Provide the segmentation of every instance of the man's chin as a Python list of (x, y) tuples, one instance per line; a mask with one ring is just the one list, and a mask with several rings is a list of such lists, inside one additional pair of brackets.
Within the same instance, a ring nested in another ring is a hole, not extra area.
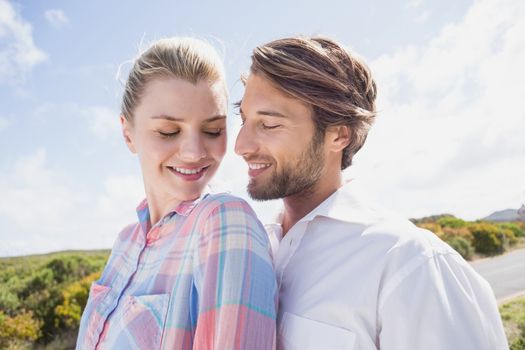
[(247, 187), (247, 191), (251, 199), (258, 201), (262, 201), (273, 200), (282, 198), (278, 192), (269, 190), (272, 186), (268, 184), (257, 184), (252, 180)]

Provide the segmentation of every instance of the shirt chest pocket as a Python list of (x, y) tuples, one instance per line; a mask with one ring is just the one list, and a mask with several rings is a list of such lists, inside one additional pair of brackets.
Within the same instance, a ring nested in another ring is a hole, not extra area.
[(285, 312), (280, 327), (280, 334), (278, 342), (278, 350), (353, 350), (355, 343), (355, 334), (348, 330), (309, 319)]
[(159, 294), (155, 295), (129, 296), (124, 297), (124, 307), (119, 320), (117, 321), (119, 329), (129, 338), (133, 340), (131, 343), (135, 344), (138, 349), (156, 350), (160, 348), (169, 304), (169, 294)]

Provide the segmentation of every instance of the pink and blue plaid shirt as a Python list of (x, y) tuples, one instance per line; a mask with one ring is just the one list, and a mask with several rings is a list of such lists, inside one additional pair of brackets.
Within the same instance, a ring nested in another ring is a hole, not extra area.
[(137, 209), (139, 222), (124, 229), (119, 235), (100, 279), (91, 286), (89, 298), (82, 317), (76, 349), (218, 349), (274, 349), (275, 340), (276, 302), (277, 289), (266, 232), (247, 203), (241, 199), (225, 194), (212, 194), (192, 202), (183, 202), (151, 228), (148, 205), (145, 199)]

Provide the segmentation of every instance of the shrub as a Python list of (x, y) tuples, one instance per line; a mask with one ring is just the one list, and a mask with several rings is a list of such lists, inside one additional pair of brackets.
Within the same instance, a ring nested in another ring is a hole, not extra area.
[(448, 227), (444, 227), (443, 230), (443, 239), (446, 241), (454, 237), (459, 237), (465, 240), (470, 244), (472, 244), (474, 239), (474, 238), (470, 230), (466, 227), (456, 228)]
[(62, 291), (63, 302), (55, 308), (55, 325), (57, 328), (78, 329), (80, 322), (81, 315), (87, 302), (91, 283), (100, 277), (100, 272), (96, 272), (85, 277), (81, 280), (73, 283)]
[(37, 320), (33, 319), (33, 315), (31, 311), (21, 313), (13, 317), (7, 316), (0, 310), (0, 348), (4, 349), (13, 348), (20, 348), (36, 340), (40, 335), (40, 329), (41, 323)]
[(448, 244), (462, 256), (465, 260), (469, 260), (473, 257), (474, 249), (469, 241), (464, 238), (457, 236), (453, 236), (449, 238), (444, 241)]
[(441, 227), (441, 226), (436, 223), (430, 222), (426, 222), (422, 223), (418, 223), (417, 226), (419, 227), (430, 231), (437, 235), (438, 237), (442, 237), (443, 235), (443, 231)]
[(477, 223), (470, 226), (470, 231), (473, 237), (473, 245), (476, 252), (483, 254), (490, 255), (494, 255), (499, 254), (504, 252), (505, 248), (502, 240), (503, 236), (500, 229), (495, 225), (487, 223)]
[(440, 226), (445, 227), (456, 228), (454, 229), (461, 228), (467, 226), (467, 222), (461, 219), (457, 218), (453, 216), (446, 216), (437, 220), (437, 222)]
[(507, 222), (503, 223), (501, 223), (498, 225), (500, 228), (512, 231), (515, 237), (521, 237), (525, 236), (524, 228), (519, 224), (515, 223)]
[(501, 234), (504, 245), (506, 248), (512, 246), (513, 246), (518, 242), (518, 238), (517, 238), (512, 230), (506, 229), (500, 229)]

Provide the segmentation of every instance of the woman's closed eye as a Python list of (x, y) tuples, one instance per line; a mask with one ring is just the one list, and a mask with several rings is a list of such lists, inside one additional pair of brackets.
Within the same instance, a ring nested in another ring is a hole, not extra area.
[(174, 137), (180, 133), (180, 130), (170, 131), (165, 131), (159, 130), (157, 131), (161, 137), (166, 138)]
[(204, 130), (204, 133), (209, 136), (213, 137), (217, 137), (223, 134), (224, 128), (211, 128), (213, 129), (208, 129)]

